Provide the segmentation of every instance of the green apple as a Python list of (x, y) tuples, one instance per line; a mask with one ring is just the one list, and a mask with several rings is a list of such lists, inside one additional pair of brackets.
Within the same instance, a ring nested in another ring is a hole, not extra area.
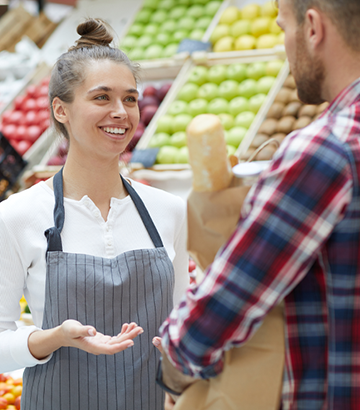
[(227, 66), (227, 79), (232, 80), (236, 80), (234, 81), (240, 82), (246, 79), (247, 77), (247, 67), (245, 64), (241, 63), (232, 63)]
[(207, 82), (208, 80), (208, 69), (204, 66), (199, 65), (195, 67), (194, 66), (189, 75), (188, 82), (191, 82), (196, 84), (200, 86)]
[(121, 42), (121, 48), (125, 48), (123, 47), (130, 49), (137, 46), (136, 45), (138, 39), (136, 36), (130, 35), (128, 35), (124, 37)]
[(144, 32), (144, 25), (139, 23), (135, 23), (131, 25), (127, 34), (130, 35), (137, 36), (135, 37), (140, 37)]
[(187, 7), (189, 7), (191, 4), (191, 0), (177, 0), (177, 4), (180, 5)]
[(141, 47), (146, 48), (150, 46), (150, 45), (154, 43), (154, 39), (153, 37), (149, 35), (144, 34), (138, 38), (136, 45), (137, 47)]
[(260, 15), (263, 16), (272, 17), (276, 17), (278, 13), (278, 11), (273, 0), (270, 0), (266, 2), (261, 6)]
[(177, 25), (178, 29), (190, 31), (194, 29), (196, 21), (195, 18), (186, 15), (186, 16), (183, 17), (179, 19)]
[(168, 13), (164, 10), (157, 10), (151, 15), (150, 20), (151, 22), (157, 24), (161, 24), (165, 21), (166, 21), (168, 17)]
[(189, 103), (188, 110), (189, 114), (195, 117), (196, 116), (202, 114), (207, 113), (208, 101), (205, 99), (200, 98), (196, 98)]
[(237, 38), (234, 43), (234, 49), (239, 51), (250, 50), (254, 49), (256, 46), (256, 39), (254, 36), (250, 35), (244, 35)]
[(214, 44), (213, 49), (214, 52), (224, 52), (233, 51), (234, 49), (234, 38), (231, 36), (226, 36), (220, 39)]
[(173, 125), (172, 129), (174, 134), (175, 133), (181, 131), (186, 131), (187, 126), (191, 121), (193, 118), (194, 117), (189, 114), (179, 114), (174, 117)]
[(250, 79), (257, 80), (266, 75), (266, 63), (262, 62), (256, 62), (248, 65), (247, 70), (247, 77)]
[(230, 28), (230, 32), (233, 37), (237, 38), (243, 35), (250, 34), (251, 32), (251, 20), (247, 20), (243, 19), (245, 20), (238, 20), (233, 23)]
[(175, 116), (181, 114), (187, 114), (188, 112), (188, 103), (184, 101), (180, 100), (174, 100), (169, 106), (167, 112), (168, 115), (172, 115)]
[(205, 14), (211, 17), (212, 17), (215, 15), (219, 8), (222, 2), (220, 1), (212, 0), (214, 1), (210, 1), (205, 5), (204, 12)]
[(269, 61), (266, 65), (265, 71), (265, 75), (270, 76), (276, 77), (278, 75), (280, 71), (283, 66), (284, 62), (283, 60), (271, 60), (273, 61)]
[(153, 12), (153, 10), (148, 8), (142, 8), (136, 15), (134, 21), (135, 23), (146, 24), (150, 21), (150, 18)]
[(226, 24), (220, 24), (216, 26), (210, 36), (210, 41), (213, 45), (214, 44), (219, 40), (222, 38), (230, 35), (230, 26)]
[(170, 144), (170, 136), (168, 133), (162, 132), (158, 132), (160, 133), (155, 133), (151, 138), (149, 142), (149, 148), (153, 148), (165, 146)]
[(268, 17), (259, 17), (254, 20), (251, 25), (251, 34), (256, 37), (260, 37), (262, 35), (269, 33), (270, 29), (270, 25), (272, 20)]
[(187, 12), (187, 8), (184, 6), (178, 6), (176, 7), (175, 7), (170, 11), (169, 16), (170, 19), (178, 20), (186, 15), (190, 15)]
[(172, 38), (171, 34), (164, 32), (159, 32), (155, 37), (154, 41), (158, 44), (163, 45), (161, 46), (166, 46), (171, 43), (172, 39)]
[(156, 158), (156, 162), (159, 164), (171, 164), (176, 163), (176, 160), (178, 156), (178, 148), (168, 145), (164, 146), (162, 146), (159, 151)]
[(172, 33), (175, 31), (177, 26), (177, 22), (175, 20), (171, 19), (170, 19), (166, 21), (160, 26), (160, 31), (165, 32)]
[(245, 97), (246, 98), (250, 98), (256, 94), (257, 92), (257, 83), (255, 80), (251, 79), (247, 79), (245, 80), (239, 84), (238, 90), (239, 92), (239, 96)]
[(177, 159), (176, 157), (176, 163), (181, 164), (187, 164), (189, 161), (189, 156), (188, 147), (186, 146), (179, 148)]
[(241, 113), (241, 112), (248, 111), (249, 109), (249, 103), (248, 99), (239, 96), (232, 99), (229, 104), (229, 113), (234, 116), (235, 116)]
[(229, 6), (231, 7), (227, 7), (222, 13), (220, 17), (219, 22), (221, 24), (225, 24), (230, 25), (234, 23), (235, 21), (239, 20), (241, 16), (240, 11), (237, 6)]
[(249, 110), (255, 113), (256, 114), (259, 110), (263, 104), (266, 98), (266, 95), (260, 93), (255, 95), (249, 99)]
[(236, 116), (235, 119), (235, 126), (238, 126), (243, 127), (247, 129), (250, 127), (255, 117), (255, 114), (251, 111), (244, 111)]
[(149, 8), (155, 10), (157, 9), (160, 2), (160, 0), (144, 0), (143, 4), (143, 8)]
[(177, 131), (179, 132), (175, 132), (170, 138), (170, 145), (180, 148), (186, 146), (187, 142), (186, 132), (184, 131)]
[(257, 49), (263, 49), (272, 48), (276, 46), (278, 42), (278, 38), (277, 35), (273, 34), (266, 34), (261, 36), (257, 39), (256, 46)]
[(147, 24), (144, 29), (144, 34), (149, 34), (147, 35), (156, 36), (154, 35), (158, 34), (160, 27), (158, 24), (150, 23), (151, 24)]
[(196, 20), (195, 23), (195, 28), (200, 29), (206, 30), (209, 26), (211, 23), (212, 19), (210, 17), (204, 16), (206, 17), (201, 17), (201, 18)]
[(229, 103), (226, 99), (222, 98), (216, 98), (209, 102), (208, 107), (208, 113), (213, 114), (228, 113)]
[(139, 47), (134, 47), (129, 51), (128, 56), (130, 60), (135, 60), (133, 61), (142, 60), (145, 58), (145, 48)]
[(163, 48), (161, 45), (157, 44), (153, 44), (148, 47), (145, 50), (144, 58), (147, 59), (156, 59), (161, 58), (162, 52), (163, 52)]
[(175, 7), (177, 3), (175, 0), (161, 0), (158, 6), (158, 9), (162, 9), (168, 11), (169, 11)]
[(202, 41), (203, 38), (205, 33), (205, 30), (201, 29), (197, 28), (199, 29), (195, 29), (190, 32), (189, 37), (190, 39), (195, 40)]
[(178, 30), (173, 33), (173, 40), (174, 42), (178, 42), (180, 43), (183, 39), (188, 38), (189, 34), (189, 31), (185, 30)]
[(223, 113), (219, 113), (218, 116), (221, 122), (224, 129), (227, 130), (228, 130), (234, 127), (234, 118), (231, 114), (222, 112)]
[(164, 47), (162, 55), (163, 58), (167, 58), (172, 57), (175, 53), (176, 55), (179, 46), (178, 43), (171, 43)]
[(282, 30), (277, 23), (277, 19), (275, 18), (273, 19), (272, 20), (270, 26), (270, 34), (274, 34), (277, 35), (281, 33), (282, 31)]
[(158, 119), (157, 124), (156, 133), (166, 133), (170, 135), (172, 131), (172, 126), (174, 118), (172, 115), (164, 114), (166, 115), (163, 115)]
[(226, 145), (227, 156), (234, 155), (236, 151), (236, 148), (234, 146), (230, 145)]
[(247, 128), (242, 127), (238, 126), (236, 126), (228, 130), (228, 131), (225, 136), (225, 140), (227, 145), (230, 145), (235, 147), (236, 149), (239, 146), (245, 136), (247, 132)]
[(218, 97), (218, 85), (214, 83), (208, 82), (200, 86), (197, 94), (197, 98), (202, 98), (208, 100), (206, 101), (210, 101)]
[(274, 77), (270, 76), (265, 76), (261, 78), (260, 78), (257, 83), (257, 93), (262, 94), (268, 94), (268, 93), (275, 82), (276, 80)]
[(195, 4), (187, 9), (187, 15), (197, 19), (201, 18), (204, 14), (204, 7), (201, 5)]
[(208, 69), (207, 78), (208, 81), (217, 84), (219, 84), (227, 79), (227, 66), (223, 64), (217, 64), (213, 66), (212, 66)]
[(241, 9), (241, 17), (244, 19), (253, 20), (258, 17), (260, 16), (261, 7), (257, 4), (248, 4)]
[(221, 82), (218, 89), (218, 93), (219, 97), (227, 99), (229, 101), (238, 96), (238, 92), (239, 84), (237, 81), (233, 80), (226, 80), (222, 82)]
[(183, 86), (182, 87), (178, 93), (177, 98), (178, 99), (189, 103), (191, 101), (197, 98), (197, 94), (199, 89), (199, 87), (197, 84), (189, 82), (190, 83), (187, 83)]

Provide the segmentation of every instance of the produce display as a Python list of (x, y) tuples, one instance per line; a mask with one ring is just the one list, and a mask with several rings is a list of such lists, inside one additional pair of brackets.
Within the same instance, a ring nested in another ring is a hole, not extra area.
[(22, 386), (23, 382), (22, 378), (13, 379), (10, 375), (0, 374), (0, 409), (13, 410), (20, 410), (20, 405), (22, 390)]
[[(319, 116), (329, 104), (325, 103), (318, 105), (308, 105), (301, 102), (298, 98), (296, 86), (293, 76), (290, 74), (285, 81), (282, 87), (276, 97), (267, 114), (266, 118), (260, 126), (257, 133), (254, 137), (248, 150), (240, 158), (246, 160), (251, 156), (260, 145), (271, 138), (275, 138), (280, 144), (288, 134), (293, 131), (307, 126)], [(272, 158), (277, 148), (276, 144), (269, 144), (257, 154), (254, 159), (259, 160), (268, 160)]]
[[(144, 89), (140, 93), (138, 104), (140, 112), (140, 120), (138, 126), (132, 139), (127, 147), (126, 151), (122, 154), (120, 158), (123, 162), (128, 163), (131, 158), (132, 152), (142, 136), (146, 128), (157, 111), (159, 106), (169, 90), (172, 84), (170, 81), (164, 81), (161, 85), (151, 84), (144, 85)], [(64, 138), (62, 138), (59, 143), (55, 151), (47, 161), (47, 165), (56, 166), (64, 165), (68, 151), (68, 141)]]
[(144, 0), (142, 7), (136, 16), (126, 35), (120, 42), (120, 48), (126, 52), (131, 60), (147, 60), (171, 57), (177, 53), (178, 47), (182, 40), (186, 38), (197, 40), (202, 40), (207, 29), (221, 4), (220, 0)]
[(195, 66), (189, 73), (186, 81), (179, 91), (174, 101), (170, 103), (167, 112), (159, 118), (156, 124), (156, 132), (151, 138), (148, 145), (149, 148), (160, 147), (157, 157), (157, 164), (188, 164), (188, 150), (186, 140), (186, 129), (191, 120), (198, 115), (207, 113), (218, 115), (224, 129), (228, 155), (234, 154), (247, 132), (260, 108), (264, 102), (283, 64), (283, 60), (272, 60), (267, 62), (260, 61), (246, 64), (241, 63), (223, 64), (216, 64), (209, 67), (202, 65)]
[(283, 32), (277, 24), (276, 19), (278, 11), (273, 0), (269, 0), (264, 5), (254, 4), (250, 4), (240, 8), (236, 6), (230, 6), (223, 11), (220, 17), (218, 24), (215, 28), (210, 37), (210, 42), (212, 43), (214, 52), (218, 52), (239, 51), (255, 49), (265, 49), (272, 48), (284, 42), (284, 36)]
[(33, 144), (50, 125), (50, 117), (48, 97), (48, 89), (49, 77), (44, 77), (39, 84), (29, 85), (26, 89), (24, 94), (17, 96), (14, 100), (13, 109), (4, 111), (1, 116), (1, 131), (20, 155), (24, 155)]

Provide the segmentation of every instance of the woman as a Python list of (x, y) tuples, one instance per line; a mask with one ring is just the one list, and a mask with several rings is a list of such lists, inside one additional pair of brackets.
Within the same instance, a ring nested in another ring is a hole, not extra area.
[[(98, 19), (89, 19), (77, 27), (80, 38), (75, 45), (59, 58), (53, 70), (49, 87), (51, 111), (55, 127), (69, 140), (69, 150), (66, 163), (61, 171), (52, 178), (12, 196), (0, 205), (0, 372), (25, 367), (22, 410), (99, 409), (157, 410), (163, 408), (163, 393), (154, 383), (158, 354), (151, 341), (172, 308), (175, 282), (175, 300), (179, 299), (189, 281), (185, 223), (186, 209), (182, 200), (166, 192), (120, 177), (118, 159), (134, 135), (139, 119), (137, 82), (138, 69), (120, 50), (108, 46), (113, 39), (104, 22)], [(16, 329), (16, 321), (20, 315), (18, 303), (23, 292), (31, 310), (35, 326)], [(143, 330), (132, 348), (133, 340)]]

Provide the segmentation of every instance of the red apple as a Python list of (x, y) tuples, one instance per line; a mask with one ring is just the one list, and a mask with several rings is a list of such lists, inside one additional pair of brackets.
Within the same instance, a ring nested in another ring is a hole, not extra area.
[(57, 166), (60, 165), (64, 165), (65, 162), (63, 157), (58, 156), (53, 156), (48, 160), (47, 165), (53, 165)]
[(29, 85), (26, 89), (26, 95), (30, 98), (37, 98), (38, 94), (38, 87), (35, 85)]
[(160, 101), (161, 102), (165, 97), (167, 93), (171, 87), (172, 84), (170, 83), (164, 83), (157, 91), (157, 96)]
[(20, 410), (21, 402), (21, 396), (19, 396), (15, 399), (14, 406), (15, 406), (17, 410)]
[(141, 110), (141, 114), (140, 114), (142, 122), (143, 122), (146, 127), (150, 122), (156, 112), (158, 108), (158, 106), (156, 105), (147, 105)]
[[(38, 110), (37, 105), (36, 99), (32, 98), (30, 98), (25, 101), (24, 100), (23, 106), (23, 110), (27, 112), (28, 111), (34, 110)], [(43, 96), (42, 98), (44, 98)]]
[(26, 136), (26, 140), (31, 141), (29, 142), (34, 143), (40, 136), (42, 132), (41, 128), (37, 125), (33, 125), (28, 127), (28, 131)]
[(143, 97), (148, 96), (154, 96), (156, 97), (157, 92), (157, 88), (151, 85), (150, 85), (146, 87), (143, 92)]
[(28, 132), (28, 127), (24, 125), (19, 125), (16, 129), (15, 134), (14, 132), (13, 138), (14, 140), (19, 141), (26, 139), (26, 136)]
[(5, 125), (10, 123), (10, 121), (11, 115), (13, 111), (11, 110), (6, 110), (8, 111), (4, 111), (1, 118), (2, 118), (2, 124), (4, 124)]
[(12, 111), (12, 112), (9, 119), (9, 123), (16, 125), (19, 125), (22, 119), (25, 115), (22, 111)]
[(8, 124), (6, 125), (5, 125), (2, 132), (3, 132), (4, 136), (8, 139), (14, 138), (13, 137), (14, 133), (15, 135), (16, 129), (17, 127), (13, 124)]
[(143, 99), (139, 100), (138, 105), (139, 105), (139, 109), (142, 110), (147, 106), (150, 105), (156, 106), (158, 107), (160, 102), (159, 101), (157, 97), (153, 96), (145, 96)]
[(133, 137), (129, 143), (127, 147), (128, 152), (129, 151), (132, 151), (135, 147), (138, 142), (143, 134), (144, 130), (142, 129), (137, 128), (137, 129), (135, 132)]
[(24, 95), (19, 95), (21, 96), (17, 96), (14, 100), (14, 106), (15, 110), (21, 110), (23, 106), (24, 103), (28, 97)]
[(23, 156), (26, 152), (31, 146), (32, 145), (30, 141), (27, 141), (23, 140), (18, 142), (16, 148), (15, 148), (20, 155)]
[(36, 105), (36, 109), (38, 110), (42, 110), (49, 109), (49, 101), (48, 97), (44, 96), (40, 96), (40, 97), (36, 99), (35, 103)]
[(69, 145), (67, 140), (65, 139), (64, 139), (59, 143), (58, 150), (58, 155), (62, 157), (68, 154), (68, 149)]

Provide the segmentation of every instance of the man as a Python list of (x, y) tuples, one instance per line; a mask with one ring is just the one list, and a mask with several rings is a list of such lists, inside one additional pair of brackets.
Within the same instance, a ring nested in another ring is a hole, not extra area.
[(360, 0), (279, 0), (278, 23), (285, 33), (285, 47), (300, 99), (307, 104), (332, 103), (321, 117), (305, 129), (296, 131), (287, 137), (275, 155), (270, 167), (251, 190), (243, 207), (239, 223), (231, 238), (218, 254), (214, 262), (205, 273), (205, 278), (197, 288), (188, 290), (182, 302), (171, 314), (160, 330), (163, 348), (172, 363), (185, 375), (204, 378), (216, 377), (223, 369), (223, 349), (240, 345), (248, 340), (271, 308), (283, 300), (285, 304), (286, 361), (283, 386), (282, 410), (320, 410), (324, 409), (345, 410), (360, 410), (360, 152)]

